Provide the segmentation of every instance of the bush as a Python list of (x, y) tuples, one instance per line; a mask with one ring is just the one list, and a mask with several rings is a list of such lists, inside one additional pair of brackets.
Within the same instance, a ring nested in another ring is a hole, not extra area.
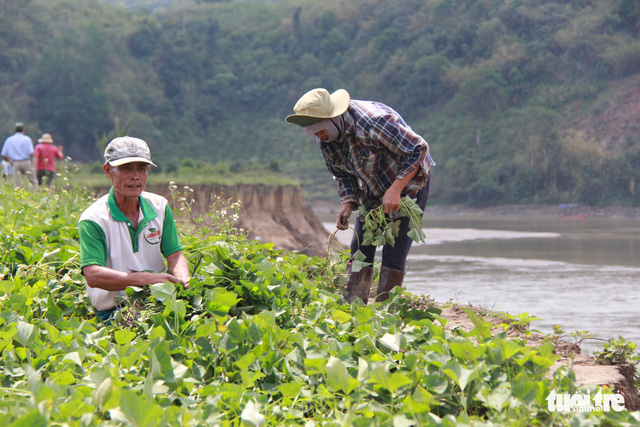
[(214, 166), (213, 170), (215, 174), (223, 176), (229, 175), (231, 173), (231, 169), (228, 163), (224, 162), (219, 162)]
[(96, 174), (100, 174), (104, 173), (103, 166), (103, 162), (99, 161), (95, 161), (97, 162), (92, 163), (89, 170), (90, 170), (91, 173)]

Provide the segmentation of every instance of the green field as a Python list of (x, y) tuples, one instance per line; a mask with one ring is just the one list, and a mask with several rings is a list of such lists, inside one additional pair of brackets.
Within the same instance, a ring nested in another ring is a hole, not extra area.
[(422, 309), (410, 295), (395, 294), (389, 302), (367, 306), (346, 304), (341, 292), (344, 257), (316, 258), (276, 249), (270, 244), (251, 240), (232, 226), (237, 204), (211, 211), (205, 228), (200, 220), (180, 222), (180, 235), (194, 275), (187, 290), (169, 283), (153, 285), (130, 294), (127, 304), (110, 325), (99, 322), (85, 294), (85, 283), (79, 268), (76, 223), (81, 212), (93, 201), (88, 191), (60, 180), (57, 191), (25, 192), (4, 183), (0, 189), (0, 424), (4, 426), (43, 426), (47, 425), (224, 426), (354, 426), (481, 425), (548, 426), (637, 425), (640, 415), (627, 412), (549, 412), (546, 397), (551, 393), (612, 393), (608, 389), (578, 387), (569, 368), (559, 369), (551, 380), (544, 377), (555, 360), (553, 339), (537, 347), (526, 346), (521, 339), (507, 339), (506, 332), (492, 336), (487, 322), (469, 312), (476, 326), (472, 331), (446, 332), (437, 309)]

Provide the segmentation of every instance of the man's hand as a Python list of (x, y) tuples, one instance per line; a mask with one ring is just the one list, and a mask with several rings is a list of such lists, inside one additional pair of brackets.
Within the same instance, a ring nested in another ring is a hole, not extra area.
[(190, 279), (189, 266), (187, 261), (182, 251), (179, 251), (172, 254), (167, 257), (167, 261), (168, 269), (172, 276), (176, 280), (169, 280), (174, 283), (178, 283), (182, 284), (186, 288), (188, 288), (188, 284)]
[(358, 206), (353, 202), (347, 202), (342, 205), (342, 209), (338, 212), (337, 216), (336, 227), (339, 230), (344, 230), (348, 229), (349, 225), (349, 221), (348, 220), (352, 212)]
[(382, 200), (384, 213), (387, 214), (399, 210), (401, 205), (401, 191), (396, 189), (395, 186), (391, 186), (385, 193)]
[(150, 273), (154, 275), (153, 280), (150, 281), (148, 285), (153, 284), (164, 283), (169, 282), (177, 284), (180, 284), (184, 286), (188, 283), (183, 280), (182, 280), (171, 274), (167, 273)]
[(388, 214), (395, 211), (399, 211), (401, 204), (401, 195), (404, 188), (417, 173), (419, 169), (417, 168), (403, 178), (397, 178), (388, 189), (383, 196), (382, 200), (384, 213)]

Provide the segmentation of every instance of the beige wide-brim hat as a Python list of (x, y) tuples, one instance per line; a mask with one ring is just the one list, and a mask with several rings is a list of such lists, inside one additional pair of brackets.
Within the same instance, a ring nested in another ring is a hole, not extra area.
[(325, 89), (321, 88), (317, 88), (305, 93), (297, 102), (294, 107), (295, 114), (290, 115), (286, 117), (286, 121), (303, 127), (328, 119), (342, 115), (348, 109), (350, 100), (350, 95), (346, 90), (342, 89), (337, 90), (331, 94)]
[(46, 133), (45, 132), (38, 140), (39, 143), (53, 143), (54, 141), (50, 134)]

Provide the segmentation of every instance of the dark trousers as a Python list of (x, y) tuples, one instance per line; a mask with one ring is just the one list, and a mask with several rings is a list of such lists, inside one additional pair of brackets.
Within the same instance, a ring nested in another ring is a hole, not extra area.
[[(409, 230), (409, 218), (403, 217), (401, 220), (399, 232), (394, 245), (386, 244), (382, 247), (382, 265), (388, 268), (403, 271), (405, 271), (406, 260), (413, 241), (407, 234)], [(363, 224), (358, 214), (356, 218), (354, 235), (352, 239), (350, 251), (352, 258), (358, 249), (366, 256), (365, 262), (373, 264), (377, 247), (373, 245), (359, 246), (359, 242), (362, 242), (364, 233)], [(416, 202), (424, 212), (429, 194), (430, 177), (424, 186), (418, 193), (416, 197)]]
[(110, 325), (111, 324), (111, 320), (114, 318), (117, 311), (118, 310), (122, 309), (123, 305), (117, 305), (117, 306), (111, 309), (103, 310), (101, 311), (97, 310), (96, 313), (96, 317), (100, 320), (104, 322), (105, 324)]
[(38, 185), (42, 186), (44, 180), (46, 186), (49, 187), (52, 183), (56, 173), (48, 170), (40, 169), (42, 170), (37, 170), (37, 177)]

